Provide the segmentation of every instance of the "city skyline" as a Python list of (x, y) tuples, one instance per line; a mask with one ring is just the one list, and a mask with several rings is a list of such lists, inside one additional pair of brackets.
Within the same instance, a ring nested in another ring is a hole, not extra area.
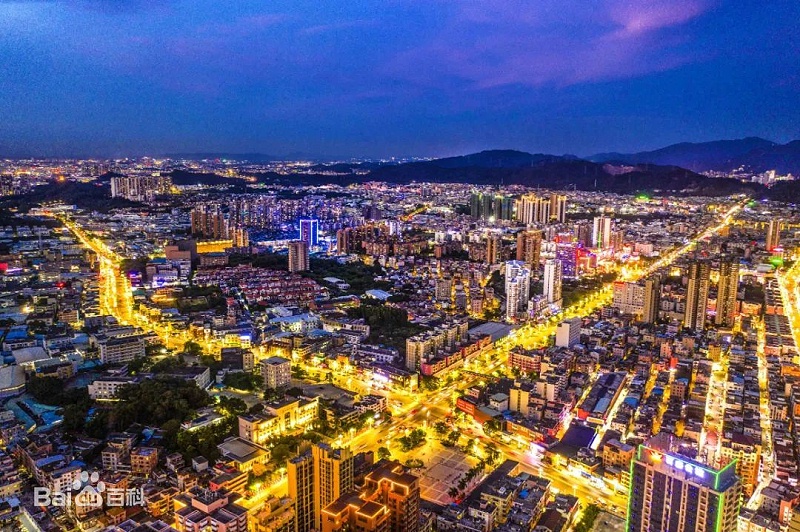
[(583, 3), (542, 2), (533, 6), (512, 1), (465, 5), (406, 0), (388, 4), (276, 2), (266, 9), (258, 2), (240, 2), (224, 8), (211, 2), (42, 2), (24, 1), (0, 2), (0, 60), (7, 65), (0, 105), (0, 156), (131, 156), (197, 152), (262, 153), (284, 157), (297, 153), (319, 157), (445, 156), (495, 148), (584, 156), (605, 151), (638, 151), (680, 142), (760, 136), (781, 143), (800, 137), (797, 101), (800, 51), (789, 36), (800, 9), (794, 1), (769, 2), (755, 11), (745, 4), (725, 1), (642, 2), (602, 1), (588, 9)]
[(0, 418), (0, 530), (23, 532), (800, 532), (800, 65), (800, 2), (713, 0), (352, 0), (0, 0)]

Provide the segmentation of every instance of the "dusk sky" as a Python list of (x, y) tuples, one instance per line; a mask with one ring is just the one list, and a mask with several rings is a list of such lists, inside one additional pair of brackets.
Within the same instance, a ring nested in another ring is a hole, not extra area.
[(474, 1), (436, 0), (307, 1), (109, 0), (0, 1), (0, 155), (138, 155), (177, 152), (257, 152), (280, 155), (298, 152), (322, 156), (439, 156), (496, 148), (583, 155), (604, 151), (638, 151), (677, 142), (760, 136), (782, 143), (800, 137), (800, 2), (796, 0), (663, 0), (641, 1), (609, 0)]

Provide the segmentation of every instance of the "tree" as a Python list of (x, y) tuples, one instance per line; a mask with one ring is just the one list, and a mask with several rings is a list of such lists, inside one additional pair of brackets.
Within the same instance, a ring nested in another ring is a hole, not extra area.
[(198, 343), (193, 341), (187, 341), (183, 347), (183, 351), (193, 356), (199, 357), (203, 354), (203, 350), (202, 346)]
[(497, 461), (500, 457), (500, 452), (494, 443), (490, 442), (485, 445), (484, 450), (485, 458), (486, 462), (489, 466), (493, 466)]
[(442, 421), (438, 421), (433, 425), (433, 429), (436, 435), (441, 438), (442, 437), (447, 433), (448, 429), (448, 427), (446, 423)]
[(76, 433), (84, 429), (85, 421), (86, 411), (81, 408), (78, 405), (72, 404), (64, 407), (62, 429), (66, 432)]
[(461, 433), (457, 430), (452, 430), (448, 435), (445, 441), (443, 441), (444, 444), (450, 446), (454, 446), (458, 443)]
[(386, 447), (383, 446), (378, 448), (377, 453), (377, 458), (380, 460), (387, 459), (387, 460), (392, 458), (392, 455), (390, 450)]
[(490, 419), (484, 423), (482, 427), (484, 431), (484, 433), (490, 436), (501, 430), (502, 426), (500, 421), (496, 419)]
[(263, 382), (261, 378), (253, 373), (243, 372), (228, 372), (225, 376), (223, 381), (225, 385), (235, 389), (252, 391), (260, 388)]
[(594, 522), (600, 513), (600, 508), (594, 504), (590, 504), (585, 510), (581, 519), (573, 530), (576, 532), (588, 532), (593, 529)]
[(220, 395), (218, 398), (218, 403), (221, 410), (230, 415), (237, 416), (241, 415), (247, 412), (248, 410), (247, 404), (241, 399), (237, 397), (228, 397)]
[(451, 499), (455, 500), (456, 499), (460, 498), (460, 491), (457, 487), (453, 486), (447, 492)]

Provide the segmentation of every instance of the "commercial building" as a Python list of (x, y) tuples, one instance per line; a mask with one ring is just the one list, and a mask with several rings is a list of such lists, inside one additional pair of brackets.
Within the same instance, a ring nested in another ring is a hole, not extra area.
[(716, 469), (681, 454), (685, 448), (678, 439), (666, 433), (661, 433), (639, 447), (631, 467), (631, 482), (628, 505), (626, 531), (631, 532), (672, 531), (679, 532), (694, 532), (707, 531), (732, 532), (736, 530), (742, 490), (740, 481), (735, 471), (735, 462), (730, 463), (720, 469)]
[(319, 220), (315, 219), (301, 219), (299, 222), (300, 229), (299, 240), (306, 243), (309, 248), (317, 246), (319, 243)]

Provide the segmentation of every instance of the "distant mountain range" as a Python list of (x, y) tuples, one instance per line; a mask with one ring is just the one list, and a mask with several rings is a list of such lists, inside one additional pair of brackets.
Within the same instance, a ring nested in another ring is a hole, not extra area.
[[(379, 181), (399, 184), (417, 182), (462, 183), (489, 185), (520, 185), (556, 189), (593, 190), (625, 194), (632, 193), (652, 193), (717, 196), (760, 192), (761, 186), (732, 179), (710, 178), (678, 166), (649, 164), (608, 163), (594, 162), (568, 155), (533, 154), (511, 150), (490, 150), (467, 155), (399, 164), (383, 165), (369, 163), (314, 165), (308, 174), (280, 174), (269, 172), (253, 174), (257, 182), (264, 184), (287, 185), (315, 185), (332, 184), (345, 185), (370, 181)], [(208, 173), (203, 174), (177, 170), (171, 173), (174, 182), (179, 185), (202, 184), (213, 186), (224, 184), (242, 186), (241, 180)]]
[(618, 153), (601, 153), (586, 158), (595, 162), (612, 162), (626, 164), (652, 164), (680, 166), (697, 172), (710, 171), (731, 171), (741, 167), (747, 170), (758, 173), (770, 170), (776, 170), (778, 174), (787, 174), (800, 175), (800, 139), (786, 144), (780, 144), (757, 137), (749, 137), (744, 139), (715, 141), (700, 143), (681, 143), (668, 146), (657, 150), (626, 154)]
[(535, 154), (509, 150), (491, 150), (469, 155), (380, 167), (363, 176), (363, 180), (370, 180), (403, 183), (412, 181), (455, 182), (506, 185), (517, 184), (559, 189), (594, 190), (621, 193), (674, 193), (704, 195), (725, 195), (753, 192), (757, 187), (731, 179), (713, 179), (677, 166), (645, 164), (618, 164), (594, 162), (568, 155), (562, 156)]

